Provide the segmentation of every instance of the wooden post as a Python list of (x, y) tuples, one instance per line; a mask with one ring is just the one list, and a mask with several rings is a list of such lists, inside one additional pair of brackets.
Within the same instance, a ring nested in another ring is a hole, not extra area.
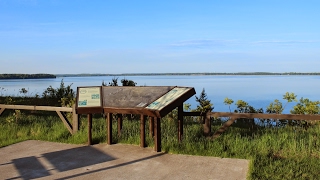
[(3, 112), (4, 112), (5, 108), (0, 108), (0, 117)]
[(122, 128), (122, 123), (123, 125), (122, 121), (123, 122), (122, 114), (118, 114), (118, 126), (117, 124), (118, 132), (118, 137), (120, 137)]
[(157, 152), (161, 152), (161, 129), (160, 118), (155, 117), (154, 122), (154, 131), (155, 135), (154, 137), (155, 151)]
[(141, 115), (140, 122), (140, 147), (144, 147), (146, 146), (145, 141), (145, 117), (142, 113)]
[(203, 126), (204, 131), (204, 135), (206, 136), (210, 136), (211, 132), (211, 122), (210, 117), (211, 119), (210, 114), (210, 112), (207, 112), (205, 116), (202, 118), (205, 118)]
[(183, 131), (183, 104), (182, 104), (178, 106), (178, 142), (180, 143), (182, 141)]
[(75, 105), (73, 105), (72, 108), (72, 120), (73, 118), (72, 126), (73, 130), (72, 128), (73, 131), (73, 135), (74, 134), (79, 130), (79, 116), (80, 115), (76, 114)]
[(88, 114), (87, 116), (88, 122), (88, 145), (92, 145), (92, 114)]
[(149, 135), (151, 138), (154, 137), (154, 117), (149, 117)]
[(110, 145), (112, 144), (112, 113), (107, 113), (107, 144)]

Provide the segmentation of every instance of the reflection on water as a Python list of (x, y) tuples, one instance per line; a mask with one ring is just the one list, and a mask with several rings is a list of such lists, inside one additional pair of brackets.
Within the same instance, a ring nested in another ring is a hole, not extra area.
[[(320, 76), (234, 76), (228, 75), (230, 76), (135, 76), (119, 77), (119, 81), (124, 78), (136, 81), (138, 86), (181, 86), (194, 87), (198, 96), (204, 87), (208, 97), (214, 105), (214, 111), (228, 111), (228, 107), (223, 104), (224, 98), (227, 97), (236, 101), (240, 99), (246, 101), (251, 105), (257, 108), (261, 107), (264, 109), (275, 99), (282, 100), (282, 96), (287, 92), (294, 92), (299, 100), (302, 97), (311, 99), (312, 100), (320, 100), (320, 95), (319, 91), (320, 87)], [(28, 91), (27, 95), (33, 96), (37, 94), (41, 96), (42, 92), (50, 85), (55, 88), (59, 88), (62, 78), (66, 86), (72, 84), (72, 88), (76, 91), (76, 87), (85, 86), (100, 86), (103, 80), (105, 82), (109, 82), (115, 77), (109, 76), (95, 76), (91, 77), (67, 77), (52, 79), (0, 80), (0, 95), (7, 96), (15, 96), (22, 95), (18, 91), (22, 88), (26, 88)], [(192, 109), (196, 107), (195, 97), (191, 97), (187, 102), (192, 104)], [(294, 104), (289, 104), (286, 109), (290, 108)], [(231, 109), (235, 109), (234, 105)]]

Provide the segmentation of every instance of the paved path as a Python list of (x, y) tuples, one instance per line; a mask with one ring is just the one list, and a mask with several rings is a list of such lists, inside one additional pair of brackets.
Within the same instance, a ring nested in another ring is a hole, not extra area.
[(204, 180), (208, 179), (235, 180), (246, 179), (249, 164), (249, 160), (210, 157), (181, 155), (177, 155), (155, 152), (150, 148), (140, 148), (139, 146), (118, 144), (113, 145), (101, 144), (90, 146), (66, 144), (40, 141), (31, 140), (0, 148), (0, 179), (96, 179), (135, 179), (139, 180), (144, 179), (179, 179), (183, 180), (188, 179), (192, 180), (199, 179)]

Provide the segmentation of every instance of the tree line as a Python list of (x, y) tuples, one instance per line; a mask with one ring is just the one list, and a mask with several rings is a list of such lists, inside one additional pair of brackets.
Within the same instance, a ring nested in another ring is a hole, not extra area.
[(52, 74), (0, 74), (0, 79), (43, 79), (52, 78), (56, 78), (56, 76)]
[(179, 75), (183, 76), (202, 75), (320, 75), (320, 72), (285, 72), (281, 73), (267, 72), (240, 72), (230, 73), (224, 72), (226, 73), (220, 72), (205, 72), (201, 73), (133, 73), (113, 74), (58, 74), (55, 76), (60, 77), (80, 77), (99, 76), (170, 76)]

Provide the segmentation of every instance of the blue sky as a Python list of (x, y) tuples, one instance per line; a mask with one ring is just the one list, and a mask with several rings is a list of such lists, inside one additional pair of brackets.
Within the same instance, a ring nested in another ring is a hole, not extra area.
[(142, 73), (191, 72), (255, 72), (259, 71), (270, 72), (319, 72), (320, 62), (320, 1), (272, 0), (257, 0), (251, 1), (229, 0), (203, 0), (199, 1), (177, 0), (148, 1), (138, 0), (133, 1), (115, 0), (97, 0), (93, 1), (83, 0), (0, 0), (0, 73), (51, 73), (55, 74), (66, 73)]

